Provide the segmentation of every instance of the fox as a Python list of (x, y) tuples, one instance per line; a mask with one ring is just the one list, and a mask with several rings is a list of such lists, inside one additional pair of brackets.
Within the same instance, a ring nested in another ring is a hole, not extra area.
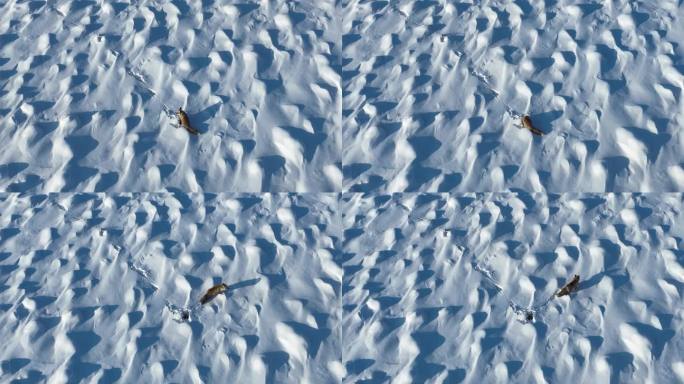
[(580, 280), (580, 276), (578, 275), (574, 275), (573, 279), (569, 282), (556, 293), (556, 297), (560, 297), (568, 295), (577, 289)]
[(198, 135), (199, 131), (193, 127), (190, 123), (190, 121), (188, 116), (186, 112), (181, 109), (183, 108), (179, 108), (177, 112), (177, 114), (179, 125), (183, 126), (188, 132), (194, 135)]
[(526, 115), (522, 117), (522, 126), (530, 131), (534, 134), (539, 136), (543, 136), (544, 134), (545, 133), (534, 126), (531, 119), (529, 115)]
[(200, 300), (200, 303), (203, 305), (214, 299), (217, 296), (227, 291), (229, 287), (228, 286), (227, 284), (221, 283), (212, 287), (204, 294)]

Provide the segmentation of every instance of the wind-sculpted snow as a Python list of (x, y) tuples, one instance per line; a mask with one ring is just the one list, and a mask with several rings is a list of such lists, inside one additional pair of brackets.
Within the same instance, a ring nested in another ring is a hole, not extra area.
[[(682, 1), (596, 1), (536, 0), (455, 2), (442, 0), (352, 1), (345, 1), (342, 80), (343, 94), (344, 190), (363, 192), (425, 191), (430, 192), (458, 192), (523, 190), (529, 192), (684, 191), (684, 165), (682, 158), (684, 115), (682, 92), (684, 85), (684, 10)], [(539, 138), (520, 128), (520, 117), (527, 114), (545, 135)]]
[[(341, 190), (340, 80), (338, 70), (340, 51), (338, 19), (333, 3), (313, 1), (266, 1), (188, 0), (115, 2), (102, 0), (6, 1), (0, 9), (0, 135), (4, 150), (0, 155), (0, 190), (19, 192), (163, 191), (175, 188), (188, 192), (265, 191), (330, 192)], [(178, 127), (174, 111), (183, 106), (200, 135), (196, 137)]]
[[(495, 382), (670, 382), (684, 380), (681, 296), (684, 292), (684, 198), (681, 194), (605, 195), (487, 194), (301, 195), (211, 195), (207, 194), (113, 194), (2, 195), (0, 207), (0, 333), (5, 347), (0, 353), (3, 380), (66, 382), (225, 382)], [(207, 289), (221, 282), (229, 285), (228, 291), (203, 306), (197, 303)], [(566, 297), (553, 296), (575, 273), (582, 277), (576, 290)]]
[(540, 383), (684, 383), (684, 133), (684, 0), (201, 0), (0, 0), (0, 341), (0, 384), (9, 383)]
[[(315, 383), (340, 382), (342, 375), (339, 305), (342, 270), (333, 260), (336, 242), (340, 235), (336, 195), (298, 196), (276, 195), (187, 195), (178, 193), (117, 195), (87, 194), (38, 195), (30, 197), (2, 195), (0, 203), (0, 332), (3, 347), (0, 351), (0, 382), (143, 382), (147, 383), (196, 382), (262, 383), (267, 382)], [(204, 291), (221, 281), (229, 285), (228, 292), (203, 306), (197, 304)], [(178, 314), (189, 311), (187, 320)]]
[[(679, 382), (684, 380), (683, 296), (684, 292), (684, 220), (682, 195), (584, 195), (506, 194), (426, 195), (406, 194), (367, 196), (344, 194), (340, 205), (344, 226), (343, 248), (339, 259), (344, 269), (342, 302), (343, 360), (348, 375), (345, 382), (524, 383), (576, 383)], [(554, 293), (575, 274), (582, 278), (576, 291), (569, 296), (553, 298)]]

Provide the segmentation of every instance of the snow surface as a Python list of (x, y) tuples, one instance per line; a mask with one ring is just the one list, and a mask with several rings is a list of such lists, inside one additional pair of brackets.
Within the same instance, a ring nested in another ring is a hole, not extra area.
[[(23, 192), (97, 191), (150, 192), (177, 189), (189, 192), (264, 191), (332, 192), (341, 189), (341, 89), (337, 67), (341, 48), (334, 4), (315, 0), (246, 2), (222, 1), (138, 1), (128, 2), (53, 0), (45, 2), (8, 0), (3, 3), (0, 25), (0, 137), (5, 146), (0, 156), (1, 190)], [(173, 112), (182, 106), (201, 133), (197, 138), (178, 128)]]
[[(680, 0), (639, 1), (489, 0), (467, 2), (416, 0), (376, 1), (348, 0), (344, 19), (342, 83), (343, 93), (344, 190), (390, 192), (404, 191), (463, 192), (522, 190), (530, 192), (679, 191), (684, 190), (684, 163), (682, 159), (684, 116), (684, 44), (684, 3)], [(528, 114), (546, 135), (539, 139), (520, 127), (520, 115)]]
[[(663, 195), (609, 194), (605, 195), (487, 194), (391, 195), (371, 197), (345, 194), (340, 205), (345, 230), (343, 244), (343, 357), (348, 376), (345, 382), (401, 383), (420, 382), (453, 383), (663, 383), (684, 382), (684, 304), (684, 199), (681, 194)], [(569, 297), (551, 298), (575, 273), (581, 276), (578, 291)]]
[[(337, 195), (296, 196), (278, 195), (143, 195), (62, 194), (27, 197), (3, 195), (0, 204), (0, 335), (2, 340), (0, 381), (97, 382), (215, 382), (230, 383), (295, 382), (323, 383), (341, 381), (340, 291), (342, 270), (333, 259), (338, 230)], [(196, 305), (205, 290), (222, 281), (230, 285), (229, 291), (202, 307)], [(178, 311), (184, 308), (192, 309), (188, 321), (182, 321)]]
[[(684, 383), (684, 194), (684, 178), (684, 101), (684, 0), (485, 0), (469, 1), (437, 0), (0, 0), (0, 265), (0, 383), (425, 383)], [(173, 111), (182, 106), (201, 135), (193, 136), (177, 125)], [(197, 304), (207, 289), (223, 281), (230, 289), (205, 305)], [(577, 273), (581, 278), (577, 292), (560, 298), (553, 295)], [(545, 135), (537, 138), (519, 125), (526, 114)]]
[[(684, 305), (684, 197), (680, 194), (618, 194), (596, 195), (497, 194), (291, 195), (188, 195), (177, 193), (106, 196), (102, 194), (2, 195), (0, 209), (0, 334), (5, 346), (0, 352), (3, 381), (45, 379), (51, 382), (227, 382), (287, 382), (296, 383), (361, 382), (536, 382), (675, 382), (684, 380)], [(208, 288), (222, 281), (232, 288), (202, 308), (196, 302)], [(581, 275), (580, 289), (569, 297), (551, 297), (574, 274)], [(189, 311), (189, 320), (182, 319), (181, 311)]]

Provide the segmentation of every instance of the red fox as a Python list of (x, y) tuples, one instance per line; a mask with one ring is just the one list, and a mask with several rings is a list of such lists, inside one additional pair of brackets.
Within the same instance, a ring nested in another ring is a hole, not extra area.
[(580, 280), (580, 276), (578, 275), (574, 275), (573, 279), (569, 282), (556, 293), (556, 297), (560, 297), (568, 295), (577, 289)]
[(534, 134), (539, 136), (543, 136), (544, 132), (536, 128), (533, 124), (531, 118), (527, 115), (526, 115), (522, 117), (522, 126), (526, 128), (532, 132)]
[(191, 126), (187, 113), (180, 108), (177, 112), (178, 122), (179, 120), (179, 125), (183, 126), (188, 132), (194, 135), (198, 135), (199, 131)]
[(222, 293), (226, 292), (228, 289), (228, 285), (222, 283), (212, 287), (204, 294), (200, 300), (200, 303), (203, 305), (212, 300), (217, 296)]

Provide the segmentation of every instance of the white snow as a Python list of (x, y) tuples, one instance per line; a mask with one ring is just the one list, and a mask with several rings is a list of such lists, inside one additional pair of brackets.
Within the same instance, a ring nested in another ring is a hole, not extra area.
[[(562, 383), (684, 383), (684, 133), (684, 0), (199, 0), (6, 0), (0, 4), (0, 252), (0, 383)], [(194, 136), (178, 125), (174, 112), (181, 106), (200, 135)], [(219, 282), (230, 287), (203, 306), (199, 299)], [(521, 124), (526, 114), (545, 135), (535, 136)], [(571, 295), (556, 295), (577, 274), (581, 279)]]
[[(618, 192), (681, 191), (684, 66), (682, 2), (677, 0), (651, 2), (626, 0), (610, 1), (479, 1), (465, 2), (404, 0), (388, 1), (347, 0), (345, 4), (342, 86), (343, 94), (344, 190), (386, 192), (412, 191), (435, 192), (485, 192), (518, 189), (530, 192)], [(528, 114), (545, 135), (539, 138), (520, 128), (520, 116)]]
[[(2, 381), (39, 379), (49, 382), (213, 382), (334, 382), (340, 378), (341, 334), (339, 329), (341, 270), (333, 261), (333, 245), (339, 236), (336, 195), (189, 195), (133, 194), (111, 196), (102, 194), (77, 194), (24, 197), (2, 194), (0, 201), (0, 336), (4, 341), (0, 356)], [(207, 289), (220, 281), (230, 285), (227, 293), (202, 306), (197, 302)], [(298, 219), (280, 222), (283, 211)], [(189, 320), (182, 319), (181, 312), (189, 310)]]
[[(342, 262), (344, 270), (342, 327), (344, 331), (343, 355), (348, 376), (345, 382), (396, 380), (400, 382), (564, 382), (674, 382), (680, 379), (684, 340), (682, 336), (683, 255), (684, 201), (681, 194), (616, 194), (600, 195), (574, 194), (552, 195), (539, 194), (391, 195), (371, 197), (344, 194), (340, 203), (345, 231)], [(576, 273), (581, 277), (578, 290), (570, 296), (554, 298), (554, 293)]]
[[(142, 0), (127, 2), (58, 0), (46, 1), (4, 1), (0, 25), (0, 137), (6, 148), (0, 155), (0, 189), (15, 192), (153, 192), (176, 189), (195, 192), (276, 192), (280, 191), (319, 192), (340, 191), (342, 180), (328, 169), (341, 167), (340, 93), (338, 21), (334, 3), (313, 1), (154, 1)], [(201, 133), (197, 138), (178, 128), (173, 113), (182, 106)]]

